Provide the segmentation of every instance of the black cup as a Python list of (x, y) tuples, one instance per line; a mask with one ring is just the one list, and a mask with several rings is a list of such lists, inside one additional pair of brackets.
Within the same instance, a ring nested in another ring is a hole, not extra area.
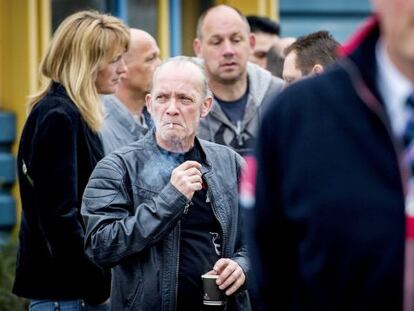
[(200, 277), (202, 278), (204, 291), (203, 302), (204, 305), (209, 305), (220, 306), (225, 304), (225, 296), (223, 291), (219, 289), (218, 284), (217, 286), (216, 281), (218, 277), (218, 275), (210, 274), (205, 274)]

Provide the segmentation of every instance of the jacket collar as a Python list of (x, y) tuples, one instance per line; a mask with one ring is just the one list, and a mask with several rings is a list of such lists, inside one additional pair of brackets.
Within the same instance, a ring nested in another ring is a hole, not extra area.
[(61, 83), (54, 81), (53, 80), (49, 89), (49, 93), (55, 93), (60, 94), (66, 96), (68, 96), (67, 92), (65, 88)]
[[(375, 15), (370, 18), (340, 51), (340, 55), (344, 57), (339, 61), (339, 65), (343, 67), (349, 74), (356, 91), (362, 100), (382, 121), (388, 132), (397, 156), (401, 155), (401, 146), (399, 142), (395, 140), (392, 132), (391, 123), (384, 107), (384, 103), (380, 95), (376, 86), (376, 80), (378, 68), (376, 62), (376, 45), (380, 36), (380, 32), (378, 16)], [(402, 179), (401, 184), (406, 186), (408, 175), (407, 171), (402, 164), (402, 160), (400, 158), (399, 164), (400, 174)]]
[[(195, 141), (194, 145), (200, 152), (202, 160), (202, 173), (206, 172), (206, 171), (210, 170), (211, 166), (211, 162), (208, 159), (208, 153), (206, 149), (201, 140), (196, 137), (195, 136)], [(148, 131), (146, 135), (142, 138), (144, 141), (144, 145), (149, 147), (147, 148), (151, 148), (150, 151), (153, 152), (159, 153), (160, 151), (157, 144), (155, 136), (155, 130), (156, 132), (155, 126)]]
[(340, 49), (339, 54), (349, 59), (358, 69), (360, 75), (367, 88), (378, 101), (382, 103), (381, 97), (376, 86), (377, 69), (375, 49), (376, 49), (376, 45), (380, 35), (379, 23), (378, 22), (378, 17), (375, 15), (368, 19), (350, 40)]
[(340, 56), (349, 56), (355, 52), (364, 42), (366, 38), (370, 36), (370, 34), (378, 29), (378, 16), (374, 15), (369, 17), (365, 22), (347, 42), (339, 48), (338, 52)]

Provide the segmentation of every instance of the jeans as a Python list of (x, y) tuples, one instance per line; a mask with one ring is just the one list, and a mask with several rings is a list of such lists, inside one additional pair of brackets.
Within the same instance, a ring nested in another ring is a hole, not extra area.
[(105, 303), (100, 305), (91, 305), (83, 300), (79, 299), (80, 300), (30, 300), (29, 311), (109, 311), (109, 303)]

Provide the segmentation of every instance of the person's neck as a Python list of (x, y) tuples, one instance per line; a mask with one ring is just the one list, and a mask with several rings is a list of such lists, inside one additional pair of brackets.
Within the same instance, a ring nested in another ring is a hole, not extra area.
[(190, 138), (182, 139), (178, 139), (164, 140), (156, 134), (156, 141), (158, 145), (158, 146), (167, 151), (174, 153), (185, 153), (191, 150), (194, 146), (194, 137)]
[(414, 86), (414, 61), (412, 60), (405, 60), (400, 57), (396, 56), (393, 50), (394, 49), (387, 48), (387, 52), (389, 57), (391, 61), (401, 74), (405, 76)]
[(126, 107), (132, 115), (140, 116), (142, 114), (144, 106), (145, 106), (145, 94), (136, 92), (132, 92), (128, 90), (122, 89), (120, 89), (116, 94), (116, 96)]
[(246, 92), (248, 83), (247, 82), (247, 74), (245, 77), (236, 81), (232, 84), (224, 84), (214, 80), (210, 78), (209, 86), (214, 96), (222, 100), (227, 101), (234, 101), (240, 99)]

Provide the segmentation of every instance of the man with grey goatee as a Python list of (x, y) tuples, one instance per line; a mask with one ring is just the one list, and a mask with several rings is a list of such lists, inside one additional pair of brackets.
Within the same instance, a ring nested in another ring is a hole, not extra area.
[(104, 158), (96, 167), (85, 190), (82, 207), (82, 215), (86, 225), (86, 253), (97, 263), (105, 268), (113, 268), (113, 280), (111, 298), (111, 310), (210, 310), (211, 306), (204, 306), (201, 275), (206, 273), (218, 275), (217, 283), (226, 295), (222, 305), (214, 310), (250, 310), (248, 294), (245, 289), (246, 278), (249, 268), (245, 243), (241, 235), (241, 218), (238, 201), (238, 183), (242, 158), (228, 147), (197, 139), (196, 132), (201, 118), (206, 117), (212, 105), (212, 99), (203, 69), (190, 57), (177, 57), (168, 60), (155, 70), (151, 91), (146, 98), (146, 106), (154, 122), (154, 128), (142, 139), (118, 150)]

